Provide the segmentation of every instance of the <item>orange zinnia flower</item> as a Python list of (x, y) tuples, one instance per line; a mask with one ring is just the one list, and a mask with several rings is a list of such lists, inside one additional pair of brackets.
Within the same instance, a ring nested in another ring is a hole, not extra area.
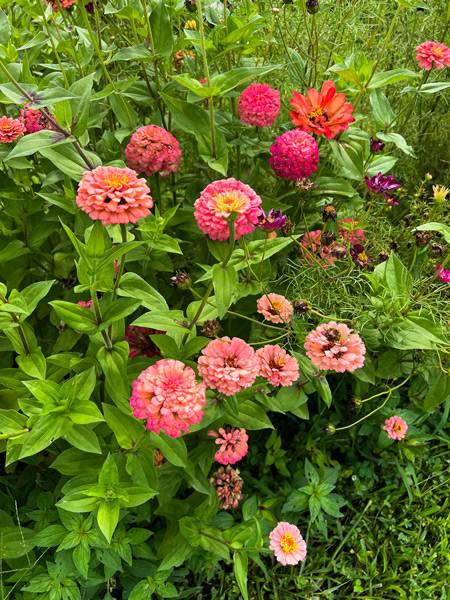
[(348, 129), (350, 123), (355, 120), (352, 115), (353, 111), (353, 106), (349, 103), (345, 101), (345, 93), (336, 94), (336, 88), (332, 81), (328, 80), (323, 83), (320, 94), (314, 89), (309, 89), (306, 97), (293, 90), (294, 97), (289, 101), (294, 110), (289, 113), (292, 118), (292, 123), (308, 133), (314, 133), (318, 135), (324, 134), (329, 139), (333, 139), (337, 133)]

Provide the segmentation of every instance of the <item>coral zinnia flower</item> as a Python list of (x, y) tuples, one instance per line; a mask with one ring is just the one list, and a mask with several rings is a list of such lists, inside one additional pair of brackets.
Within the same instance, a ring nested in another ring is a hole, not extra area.
[(257, 300), (257, 312), (263, 315), (265, 319), (273, 323), (290, 323), (290, 316), (294, 310), (291, 304), (284, 296), (274, 293), (270, 293), (263, 296)]
[[(331, 254), (330, 247), (322, 245), (321, 237), (322, 235), (322, 230), (313, 230), (315, 231), (305, 232), (300, 242), (302, 246), (308, 250), (310, 254), (314, 254), (323, 267), (326, 268), (334, 264), (335, 260)], [(311, 266), (315, 266), (316, 263), (312, 257), (299, 246), (299, 252), (303, 257), (302, 261)]]
[(12, 142), (25, 132), (25, 127), (21, 118), (15, 119), (4, 116), (0, 118), (0, 143), (10, 143)]
[(351, 372), (363, 366), (365, 358), (366, 348), (359, 335), (354, 333), (344, 324), (331, 321), (331, 322), (319, 325), (316, 330), (311, 331), (306, 337), (304, 346), (306, 350), (306, 354), (310, 359), (314, 365), (318, 366), (320, 370), (332, 370), (342, 373), (346, 371)]
[(181, 436), (182, 431), (189, 432), (189, 427), (200, 422), (204, 413), (202, 409), (205, 404), (205, 384), (196, 382), (195, 372), (180, 361), (163, 359), (143, 371), (133, 383), (133, 393), (129, 404), (134, 407), (133, 414), (136, 418), (147, 419), (146, 428), (159, 434), (161, 428), (168, 436), (175, 437)]
[(214, 457), (216, 461), (225, 465), (230, 464), (234, 464), (242, 459), (248, 452), (248, 436), (244, 428), (236, 429), (230, 428), (228, 427), (226, 431), (222, 428), (219, 429), (219, 433), (212, 430), (208, 432), (208, 435), (216, 438), (215, 443), (220, 446)]
[(336, 94), (335, 84), (330, 79), (323, 83), (320, 94), (314, 89), (309, 89), (306, 97), (293, 90), (294, 97), (289, 101), (294, 110), (290, 112), (293, 124), (299, 127), (304, 131), (318, 135), (324, 134), (329, 139), (333, 139), (337, 133), (347, 130), (350, 124), (355, 120), (352, 115), (353, 111), (353, 106), (349, 103), (345, 101), (345, 93)]
[(101, 220), (104, 225), (119, 223), (135, 223), (140, 219), (149, 215), (149, 210), (153, 205), (150, 190), (146, 184), (145, 179), (138, 179), (136, 172), (128, 168), (122, 169), (114, 167), (104, 167), (100, 166), (91, 171), (85, 172), (79, 185), (76, 200), (77, 205), (94, 220)]
[(135, 326), (129, 326), (126, 328), (124, 340), (129, 343), (129, 358), (140, 356), (152, 357), (155, 356), (161, 356), (161, 352), (151, 339), (150, 336), (154, 334), (161, 334), (166, 333), (161, 331), (143, 327)]
[(262, 200), (251, 187), (232, 178), (212, 182), (202, 191), (200, 197), (194, 204), (196, 210), (194, 214), (200, 229), (213, 240), (226, 241), (229, 237), (228, 221), (234, 220), (236, 216), (235, 225), (236, 239), (254, 230), (262, 211), (260, 207)]
[(214, 472), (209, 481), (216, 489), (219, 499), (219, 508), (225, 510), (232, 508), (237, 508), (239, 501), (243, 498), (242, 491), (244, 483), (243, 479), (239, 475), (240, 471), (237, 469), (233, 469), (229, 464), (225, 468), (221, 467), (215, 472)]
[[(59, 0), (60, 7), (64, 10), (66, 10), (75, 3), (76, 0)], [(53, 6), (52, 7), (53, 12), (57, 12), (59, 11), (59, 7), (57, 2), (55, 1), (57, 0), (46, 0), (48, 5), (49, 4)]]
[(298, 528), (295, 526), (286, 522), (279, 522), (275, 529), (269, 534), (270, 540), (269, 549), (274, 551), (276, 557), (279, 562), (284, 565), (295, 565), (306, 558), (307, 553), (306, 544)]
[(258, 372), (257, 362), (253, 348), (240, 338), (233, 338), (225, 337), (221, 339), (213, 339), (202, 351), (202, 355), (198, 359), (198, 372), (208, 387), (228, 396), (234, 395), (242, 389), (250, 387), (254, 382)]
[(291, 356), (283, 349), (278, 345), (267, 345), (256, 351), (259, 367), (259, 375), (268, 380), (272, 385), (276, 386), (280, 385), (286, 387), (290, 385), (299, 378), (299, 366), (297, 360)]
[(407, 423), (400, 417), (395, 415), (385, 421), (385, 425), (383, 427), (384, 430), (387, 431), (389, 439), (399, 440), (404, 438), (408, 429)]
[(364, 235), (364, 229), (358, 227), (357, 229), (358, 221), (354, 219), (349, 218), (347, 219), (343, 219), (338, 222), (340, 238), (341, 237), (346, 240), (352, 244), (363, 242), (365, 238)]
[(270, 149), (271, 155), (269, 162), (276, 175), (284, 179), (292, 181), (308, 177), (316, 171), (319, 160), (319, 153), (318, 146), (314, 138), (298, 128), (284, 133), (278, 137)]
[(280, 92), (271, 88), (268, 84), (259, 84), (253, 83), (241, 93), (238, 102), (237, 109), (242, 123), (260, 128), (271, 126), (275, 121), (281, 108), (280, 97)]
[(450, 66), (450, 49), (441, 43), (435, 42), (424, 42), (415, 49), (417, 53), (416, 60), (420, 61), (419, 66), (427, 71), (431, 70), (433, 63), (436, 65), (436, 68), (441, 69), (445, 66)]
[(181, 159), (181, 152), (178, 141), (172, 134), (163, 128), (155, 125), (149, 125), (137, 129), (133, 134), (125, 150), (125, 154), (127, 159), (127, 166), (139, 173), (150, 176), (158, 172), (163, 177), (167, 176), (171, 172), (177, 172)]

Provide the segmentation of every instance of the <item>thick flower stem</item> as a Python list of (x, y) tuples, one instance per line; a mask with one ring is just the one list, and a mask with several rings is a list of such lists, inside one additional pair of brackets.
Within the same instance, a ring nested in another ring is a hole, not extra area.
[[(98, 300), (96, 291), (91, 291), (91, 296), (93, 304), (94, 311), (96, 318), (97, 324), (102, 324), (102, 318)], [(107, 331), (103, 330), (101, 333), (105, 343), (105, 348), (109, 351), (111, 351), (113, 347), (110, 337), (109, 333)]]
[[(202, 8), (201, 4), (202, 0), (197, 0), (197, 10), (199, 25), (200, 36), (202, 52), (203, 63), (205, 75), (207, 82), (207, 86), (210, 87), (210, 77), (205, 43), (203, 19)], [(213, 158), (216, 158), (216, 150), (215, 131), (214, 116), (213, 101), (212, 96), (208, 98), (209, 113), (210, 119), (211, 141), (211, 146), (212, 154)]]

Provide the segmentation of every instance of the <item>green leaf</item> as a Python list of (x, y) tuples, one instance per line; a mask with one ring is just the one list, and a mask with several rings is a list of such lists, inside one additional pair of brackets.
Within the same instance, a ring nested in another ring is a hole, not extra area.
[(75, 137), (79, 137), (84, 134), (87, 128), (89, 118), (91, 94), (95, 74), (94, 72), (74, 82), (70, 87), (70, 91), (74, 93), (77, 97), (69, 101), (72, 108), (74, 124), (71, 128), (71, 132)]
[(82, 474), (85, 475), (89, 473), (97, 474), (103, 463), (103, 459), (96, 456), (89, 455), (86, 451), (81, 451), (74, 448), (71, 448), (60, 453), (54, 462), (49, 466), (64, 475), (74, 476)]
[(102, 368), (106, 381), (106, 388), (115, 405), (127, 411), (129, 408), (130, 388), (127, 376), (128, 346), (127, 342), (120, 342), (114, 345), (113, 349), (109, 351), (102, 345), (96, 356)]
[(56, 280), (50, 280), (48, 281), (37, 282), (28, 286), (21, 291), (21, 294), (25, 301), (26, 301), (29, 313), (31, 314), (37, 306), (41, 299), (42, 299), (47, 295), (55, 281)]
[[(273, 66), (261, 67), (242, 67), (223, 73), (211, 78), (210, 83), (212, 88), (220, 88), (220, 95), (223, 95), (232, 90), (236, 87), (256, 77), (264, 75), (276, 69), (280, 69), (284, 65), (271, 65)], [(228, 35), (231, 36), (237, 32), (234, 32)], [(226, 43), (225, 38), (221, 43)]]
[(142, 61), (152, 61), (153, 59), (152, 55), (147, 48), (147, 47), (142, 44), (133, 46), (121, 48), (108, 62), (137, 60)]
[(45, 414), (40, 416), (30, 432), (26, 436), (19, 456), (21, 459), (30, 456), (37, 454), (47, 447), (54, 441), (64, 435), (71, 428), (71, 424), (69, 420), (63, 417), (52, 414)]
[(60, 399), (60, 386), (52, 381), (23, 381), (24, 384), (38, 401), (44, 404), (50, 400), (58, 404)]
[(154, 239), (147, 240), (146, 242), (149, 247), (154, 249), (177, 254), (183, 254), (176, 239), (166, 234), (160, 234)]
[(398, 304), (400, 309), (405, 307), (409, 302), (409, 288), (411, 283), (411, 279), (408, 271), (401, 261), (394, 252), (391, 252), (390, 257), (386, 264), (385, 275), (386, 287), (393, 293), (394, 301), (399, 300)]
[(420, 93), (430, 94), (434, 93), (450, 88), (450, 82), (440, 81), (442, 82), (425, 83), (427, 84), (422, 85), (420, 89)]
[(236, 273), (233, 266), (229, 265), (225, 267), (221, 264), (215, 264), (213, 268), (213, 278), (215, 295), (215, 299), (220, 318), (223, 318), (227, 311), (231, 303), (233, 290), (236, 277)]
[(53, 147), (58, 145), (67, 143), (68, 141), (63, 134), (55, 131), (43, 130), (25, 136), (19, 139), (15, 146), (5, 159), (7, 161), (10, 159), (19, 157), (32, 155), (36, 152), (40, 152), (47, 147)]
[(423, 409), (428, 412), (433, 412), (450, 396), (450, 379), (447, 373), (439, 371), (438, 375), (431, 380), (431, 384), (424, 399)]
[(263, 409), (259, 405), (252, 401), (247, 401), (239, 403), (239, 414), (236, 418), (232, 413), (228, 412), (228, 420), (230, 424), (236, 427), (243, 427), (250, 430), (257, 430), (267, 428), (273, 429), (273, 425)]
[(176, 466), (182, 467), (186, 467), (187, 463), (187, 449), (183, 438), (173, 438), (166, 435), (162, 429), (158, 435), (154, 432), (149, 432), (148, 437), (149, 441), (156, 448), (160, 449), (169, 462)]
[(248, 556), (246, 552), (235, 552), (233, 555), (235, 577), (241, 593), (244, 600), (248, 600), (249, 599), (247, 587), (248, 561)]
[(376, 73), (372, 79), (368, 88), (368, 90), (373, 90), (395, 82), (402, 81), (408, 79), (417, 78), (421, 76), (420, 74), (404, 68), (399, 68), (389, 71)]
[[(199, 546), (208, 552), (215, 554), (228, 562), (230, 557), (228, 547), (223, 539), (222, 534), (219, 529), (204, 525), (200, 519), (186, 516), (179, 520), (180, 533), (185, 537), (192, 546)], [(212, 539), (203, 534), (210, 536), (216, 539)]]
[(446, 225), (440, 223), (432, 222), (431, 223), (427, 223), (416, 227), (417, 230), (433, 231), (437, 231), (443, 234), (445, 241), (450, 244), (450, 227)]
[(109, 426), (113, 432), (119, 444), (122, 448), (129, 449), (133, 448), (141, 437), (146, 431), (142, 421), (125, 413), (118, 408), (114, 406), (106, 404), (102, 404), (104, 416)]
[(167, 332), (175, 331), (187, 333), (187, 328), (182, 325), (182, 324), (185, 319), (184, 313), (180, 310), (162, 310), (158, 311), (153, 311), (144, 314), (134, 321), (133, 321), (131, 325), (151, 328)]
[(205, 98), (214, 96), (220, 93), (220, 88), (216, 87), (207, 87), (201, 83), (196, 79), (192, 78), (190, 74), (184, 73), (176, 76), (171, 76), (176, 82), (193, 92), (199, 96)]
[(33, 530), (20, 526), (2, 526), (0, 536), (0, 559), (5, 560), (16, 559), (28, 553), (35, 545), (35, 538), (36, 534)]
[(115, 301), (116, 302), (111, 302), (103, 312), (102, 317), (103, 321), (99, 329), (99, 331), (106, 329), (110, 324), (126, 317), (131, 314), (140, 306), (141, 303), (132, 298), (122, 298)]
[(36, 347), (30, 354), (23, 354), (15, 358), (20, 368), (28, 375), (35, 378), (40, 379), (45, 379), (46, 371), (46, 361), (44, 356), (40, 347)]
[(61, 525), (51, 525), (40, 531), (36, 534), (34, 542), (37, 547), (50, 547), (59, 545), (63, 541), (67, 535), (67, 530)]
[(109, 454), (99, 474), (98, 480), (100, 485), (108, 487), (113, 487), (119, 485), (119, 475), (118, 471), (117, 466), (111, 454)]
[(92, 453), (101, 454), (101, 450), (97, 436), (93, 431), (92, 428), (86, 425), (75, 424), (67, 433), (65, 437), (68, 443), (84, 452), (88, 452)]
[(192, 552), (192, 546), (182, 534), (179, 531), (174, 538), (169, 551), (164, 558), (158, 569), (159, 572), (166, 569), (170, 569), (181, 566)]
[(330, 141), (331, 146), (335, 157), (342, 166), (342, 170), (340, 174), (351, 179), (357, 180), (359, 181), (363, 179), (364, 173), (364, 165), (362, 147), (359, 143), (354, 142)]
[(137, 274), (133, 273), (127, 273), (122, 276), (118, 290), (118, 295), (128, 296), (140, 300), (142, 306), (150, 310), (161, 311), (168, 311), (168, 306), (166, 301), (162, 295)]
[[(53, 145), (39, 150), (40, 154), (52, 162), (54, 166), (62, 172), (78, 182), (79, 182), (88, 167), (83, 159), (71, 143), (57, 146)], [(83, 150), (84, 154), (92, 164), (94, 168), (101, 165), (101, 160), (97, 155), (89, 151)], [(32, 136), (26, 136), (26, 139)]]
[(11, 30), (8, 16), (4, 11), (0, 9), (0, 44), (6, 45), (11, 35)]
[(401, 6), (403, 6), (409, 8), (416, 8), (429, 9), (429, 6), (421, 0), (397, 0), (397, 3)]
[(162, 61), (165, 61), (169, 59), (171, 55), (173, 47), (173, 28), (172, 21), (166, 8), (164, 0), (160, 0), (151, 13), (150, 18), (150, 22), (156, 53), (160, 56)]
[(399, 134), (395, 133), (390, 133), (386, 134), (382, 132), (377, 132), (376, 136), (378, 139), (388, 143), (391, 142), (395, 144), (397, 148), (401, 149), (405, 153), (415, 158), (415, 155), (413, 149), (410, 145), (408, 145), (404, 137)]
[(395, 116), (393, 111), (386, 96), (379, 88), (370, 92), (369, 99), (372, 106), (372, 110), (378, 127), (384, 129), (394, 120)]
[(64, 301), (53, 301), (49, 303), (55, 310), (59, 318), (75, 330), (90, 335), (94, 335), (98, 330), (98, 326), (96, 322), (96, 318), (92, 311), (77, 304)]
[(100, 529), (110, 544), (119, 519), (120, 505), (119, 500), (115, 499), (108, 500), (100, 499), (97, 515), (97, 521)]
[(143, 504), (153, 497), (158, 493), (148, 486), (141, 483), (134, 483), (126, 482), (126, 491), (129, 498), (125, 501), (121, 501), (122, 505), (130, 508), (138, 506)]

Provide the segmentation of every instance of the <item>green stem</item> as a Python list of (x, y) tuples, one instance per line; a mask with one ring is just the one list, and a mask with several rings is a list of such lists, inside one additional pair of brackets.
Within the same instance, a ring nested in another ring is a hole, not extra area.
[[(205, 76), (207, 81), (207, 86), (210, 87), (210, 77), (205, 43), (203, 19), (201, 0), (197, 0), (197, 10), (199, 25), (200, 36), (202, 52), (203, 63)], [(213, 158), (216, 158), (216, 148), (215, 133), (214, 114), (213, 101), (212, 97), (208, 98), (209, 113), (210, 119), (211, 141), (212, 154)]]
[[(93, 304), (94, 312), (96, 318), (97, 324), (102, 324), (102, 318), (98, 300), (96, 292), (91, 290), (91, 296)], [(109, 333), (107, 331), (103, 330), (101, 333), (104, 340), (106, 349), (109, 351), (111, 351), (113, 347), (110, 337)]]
[(28, 428), (26, 428), (21, 430), (10, 432), (11, 433), (0, 434), (0, 440), (11, 439), (9, 438), (17, 437), (21, 435), (30, 431)]
[[(36, 2), (39, 7), (41, 15), (43, 19), (44, 25), (45, 28), (52, 47), (52, 49), (57, 61), (64, 79), (65, 85), (67, 89), (70, 87), (63, 67), (60, 59), (59, 54), (56, 49), (45, 15), (42, 2)], [(62, 9), (58, 1), (58, 6)]]

